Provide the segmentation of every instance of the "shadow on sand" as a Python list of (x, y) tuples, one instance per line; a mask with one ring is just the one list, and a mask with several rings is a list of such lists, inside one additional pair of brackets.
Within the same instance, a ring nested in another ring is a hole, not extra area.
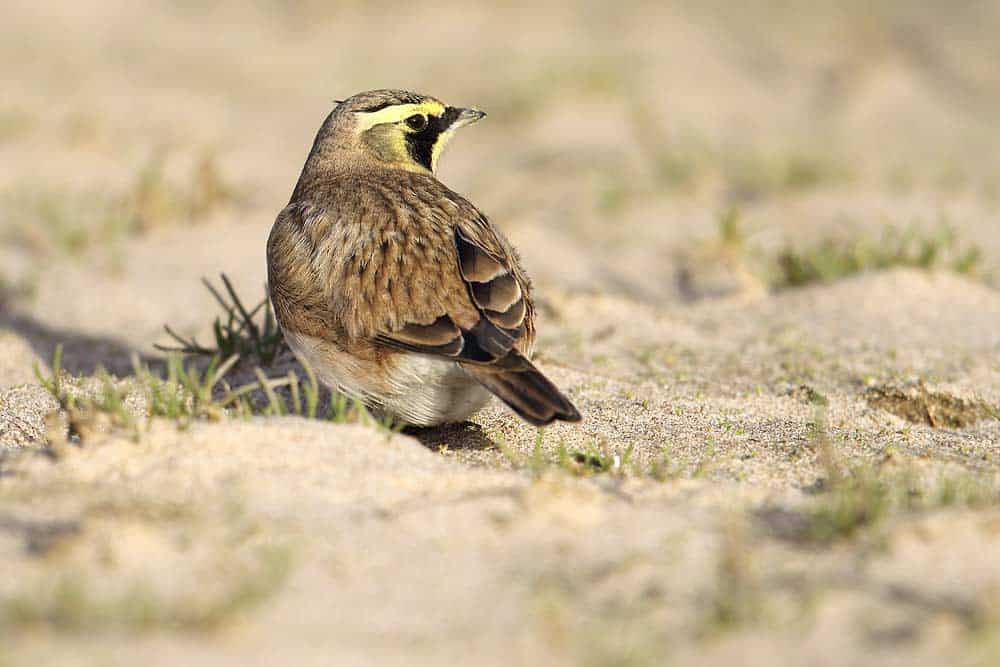
[(468, 451), (481, 450), (491, 450), (496, 448), (496, 444), (487, 436), (480, 425), (472, 422), (464, 422), (455, 424), (448, 424), (430, 428), (408, 427), (403, 430), (405, 434), (414, 437), (426, 447), (436, 452), (445, 447), (454, 450), (459, 449)]
[(47, 325), (30, 316), (16, 312), (0, 297), (0, 329), (7, 329), (24, 338), (39, 357), (49, 364), (58, 345), (63, 345), (62, 367), (74, 375), (93, 374), (100, 366), (119, 377), (133, 375), (132, 354), (138, 354), (140, 361), (155, 369), (163, 366), (162, 358), (145, 353), (114, 337), (95, 336)]

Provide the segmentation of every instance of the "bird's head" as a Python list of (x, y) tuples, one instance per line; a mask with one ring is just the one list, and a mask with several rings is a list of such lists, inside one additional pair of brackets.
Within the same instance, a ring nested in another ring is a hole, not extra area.
[(393, 168), (425, 173), (436, 171), (439, 157), (457, 129), (476, 122), (486, 114), (476, 109), (452, 107), (432, 97), (400, 90), (375, 90), (361, 93), (339, 102), (319, 133), (314, 151), (325, 147), (356, 152)]

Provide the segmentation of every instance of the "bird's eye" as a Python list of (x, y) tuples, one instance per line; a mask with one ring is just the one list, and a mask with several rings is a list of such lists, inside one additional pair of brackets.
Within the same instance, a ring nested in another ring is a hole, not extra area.
[(416, 114), (405, 119), (407, 126), (415, 131), (420, 131), (426, 128), (428, 123), (428, 120), (426, 116), (421, 114)]

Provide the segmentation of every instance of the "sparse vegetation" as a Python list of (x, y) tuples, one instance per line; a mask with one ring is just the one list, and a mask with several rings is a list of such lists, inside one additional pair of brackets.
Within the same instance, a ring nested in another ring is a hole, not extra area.
[(851, 538), (866, 530), (876, 528), (892, 516), (923, 512), (952, 507), (974, 508), (1000, 505), (1000, 479), (989, 473), (977, 473), (967, 470), (947, 471), (922, 469), (911, 463), (900, 464), (891, 457), (880, 463), (848, 463), (840, 458), (826, 424), (825, 406), (817, 406), (815, 419), (810, 425), (810, 441), (825, 473), (818, 493), (798, 511), (764, 510), (761, 515), (778, 534), (807, 543), (824, 544)]
[(589, 477), (603, 475), (619, 477), (650, 478), (660, 482), (677, 478), (681, 473), (675, 466), (668, 447), (664, 447), (660, 455), (645, 463), (636, 459), (634, 445), (615, 448), (604, 442), (591, 441), (582, 448), (570, 448), (561, 438), (553, 453), (548, 451), (544, 443), (545, 429), (538, 429), (532, 451), (526, 455), (513, 450), (501, 436), (493, 436), (493, 442), (512, 468), (529, 471), (536, 479), (551, 471), (557, 471), (577, 477)]
[(204, 347), (192, 337), (186, 339), (168, 325), (164, 326), (166, 333), (177, 342), (176, 346), (155, 345), (157, 349), (167, 352), (178, 352), (188, 355), (229, 358), (234, 355), (253, 360), (257, 364), (265, 367), (272, 365), (278, 356), (286, 349), (282, 333), (276, 322), (267, 295), (251, 309), (246, 308), (226, 275), (222, 273), (221, 280), (227, 296), (223, 296), (206, 278), (201, 280), (223, 311), (224, 315), (216, 317), (213, 323), (215, 347)]
[[(320, 413), (321, 390), (312, 369), (306, 369), (307, 379), (305, 383), (291, 370), (284, 377), (270, 378), (258, 367), (254, 369), (255, 379), (232, 388), (226, 378), (240, 360), (236, 354), (223, 361), (216, 355), (204, 367), (173, 354), (166, 360), (166, 376), (162, 377), (133, 357), (133, 378), (116, 379), (101, 368), (93, 378), (72, 378), (62, 370), (62, 347), (57, 345), (51, 364), (53, 373), (47, 377), (36, 364), (35, 373), (41, 385), (56, 399), (60, 412), (50, 416), (49, 445), (57, 449), (64, 443), (86, 443), (97, 433), (115, 430), (126, 431), (137, 441), (141, 436), (140, 419), (164, 418), (173, 422), (180, 428), (186, 428), (195, 420), (215, 421), (227, 417), (248, 417), (254, 414), (273, 416), (292, 415), (324, 419), (337, 423), (357, 422), (378, 427), (391, 435), (404, 427), (389, 416), (373, 416), (360, 401), (337, 394), (329, 398), (326, 413)], [(283, 388), (287, 395), (277, 393)]]
[[(134, 376), (131, 381), (118, 380), (102, 369), (92, 378), (71, 378), (62, 370), (62, 347), (58, 345), (53, 356), (51, 377), (46, 377), (36, 364), (35, 372), (41, 384), (56, 400), (65, 418), (65, 423), (50, 420), (49, 436), (50, 446), (67, 441), (75, 443), (88, 441), (96, 432), (116, 429), (127, 430), (135, 440), (140, 437), (139, 418), (143, 412), (148, 418), (159, 417), (168, 418), (184, 428), (195, 418), (219, 419), (229, 404), (240, 399), (239, 412), (248, 413), (249, 407), (242, 393), (230, 390), (220, 401), (213, 398), (213, 391), (238, 360), (234, 355), (220, 365), (217, 357), (202, 371), (193, 364), (185, 364), (175, 355), (167, 360), (167, 378), (161, 378), (140, 362), (137, 357), (133, 358)], [(140, 404), (129, 400), (136, 396), (142, 399)]]
[(856, 466), (847, 472), (839, 474), (827, 480), (827, 488), (810, 505), (804, 512), (805, 525), (802, 537), (810, 542), (827, 543), (843, 538), (850, 538), (863, 528), (875, 525), (884, 518), (891, 507), (890, 487), (874, 467)]
[(799, 527), (797, 537), (808, 542), (823, 544), (853, 537), (863, 530), (877, 527), (891, 516), (907, 513), (917, 513), (952, 507), (975, 508), (1000, 505), (1000, 484), (988, 474), (979, 474), (967, 471), (947, 473), (924, 473), (915, 468), (894, 469), (869, 465), (855, 465), (828, 481), (823, 491), (809, 503), (802, 515), (804, 521)]
[(648, 473), (651, 478), (656, 480), (662, 482), (674, 479), (680, 475), (680, 471), (677, 467), (673, 460), (671, 448), (669, 445), (664, 445), (659, 456), (655, 457), (649, 465)]
[[(916, 223), (901, 227), (885, 224), (875, 233), (860, 233), (850, 237), (828, 237), (808, 245), (787, 243), (783, 249), (772, 257), (750, 243), (746, 225), (738, 209), (732, 208), (718, 217), (716, 237), (704, 244), (689, 262), (708, 263), (726, 269), (732, 274), (756, 274), (772, 291), (834, 281), (861, 273), (901, 267), (949, 271), (988, 280), (987, 276), (980, 271), (981, 251), (976, 245), (962, 242), (954, 228), (946, 224), (930, 227)], [(681, 272), (682, 283), (690, 283), (692, 279)]]
[(776, 289), (795, 287), (820, 282), (825, 282), (868, 271), (883, 270), (896, 267), (910, 267), (931, 270), (947, 270), (962, 274), (975, 274), (981, 254), (977, 247), (960, 243), (955, 230), (945, 224), (932, 231), (916, 226), (902, 228), (884, 227), (881, 233), (873, 236), (865, 235), (846, 240), (829, 238), (809, 247), (786, 247), (775, 259), (770, 284)]

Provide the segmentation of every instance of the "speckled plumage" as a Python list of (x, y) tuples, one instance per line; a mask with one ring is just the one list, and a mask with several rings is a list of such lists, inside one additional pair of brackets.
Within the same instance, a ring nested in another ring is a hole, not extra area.
[[(323, 124), (289, 203), (277, 217), (268, 242), (267, 257), (271, 297), (279, 324), (300, 360), (311, 364), (325, 383), (417, 425), (427, 425), (464, 419), (489, 399), (484, 386), (531, 422), (542, 424), (557, 419), (580, 419), (574, 407), (529, 362), (535, 338), (530, 283), (512, 246), (471, 203), (439, 182), (416, 149), (431, 145), (436, 156), (460, 113), (483, 115), (445, 106), (433, 99), (403, 91), (371, 91), (341, 102)], [(396, 108), (404, 114), (412, 107), (424, 119), (395, 118)], [(393, 120), (370, 125), (373, 113)]]

